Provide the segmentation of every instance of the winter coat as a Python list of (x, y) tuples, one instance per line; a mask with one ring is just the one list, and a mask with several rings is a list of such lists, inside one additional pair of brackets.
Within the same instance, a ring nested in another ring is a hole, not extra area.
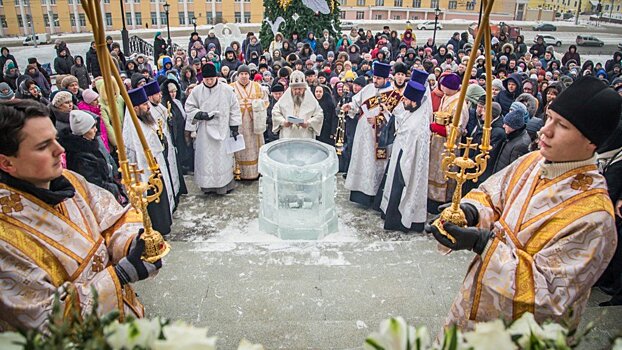
[[(563, 56), (561, 61), (562, 65), (566, 66), (567, 62), (570, 60), (575, 60), (577, 65), (580, 65), (580, 55), (577, 51), (577, 49), (576, 45), (570, 45), (568, 50)], [(575, 51), (574, 53), (570, 52), (570, 48), (571, 50), (573, 47)]]
[(55, 106), (51, 105), (50, 108), (50, 113), (53, 117), (55, 121), (55, 126), (57, 130), (59, 133), (64, 130), (69, 129), (70, 129), (70, 125), (69, 116), (70, 112), (63, 112), (56, 108)]
[[(197, 73), (194, 68), (195, 67), (189, 66), (187, 66), (182, 69), (180, 76), (181, 76), (179, 81), (181, 93), (184, 94), (189, 85), (198, 83), (197, 77)], [(187, 72), (190, 71), (192, 76), (188, 79), (186, 77), (186, 72)]]
[(73, 57), (69, 56), (63, 56), (65, 57), (57, 56), (54, 60), (54, 70), (55, 70), (57, 74), (63, 74), (61, 75), (71, 74), (71, 66), (72, 68), (74, 62)]
[(0, 79), (0, 81), (3, 81), (7, 83), (15, 93), (18, 87), (18, 83), (17, 81), (21, 75), (20, 74), (18, 70), (15, 70), (13, 74), (9, 73), (9, 72), (8, 68), (7, 70), (3, 75), (2, 79)]
[(86, 58), (86, 64), (88, 72), (95, 78), (101, 76), (101, 71), (100, 64), (97, 57), (96, 50), (92, 48), (91, 48), (87, 51)]
[(336, 107), (331, 96), (328, 88), (324, 88), (324, 93), (322, 97), (318, 102), (323, 112), (324, 117), (320, 135), (316, 137), (317, 140), (332, 146), (336, 143), (334, 138), (336, 131), (338, 123), (338, 119), (336, 113)]
[(100, 137), (104, 146), (109, 153), (110, 151), (108, 133), (104, 122), (101, 117), (101, 106), (99, 105), (94, 106), (90, 105), (83, 101), (81, 101), (77, 104), (77, 108), (80, 110), (86, 111), (96, 116), (98, 120), (98, 129), (100, 132)]
[[(19, 69), (17, 62), (14, 56), (9, 53), (6, 55), (8, 56), (0, 55), (0, 79), (1, 79), (4, 73), (4, 72), (5, 65), (8, 60), (14, 61), (12, 62), (16, 65), (14, 66)], [(1, 50), (4, 51), (4, 50), (8, 51), (8, 48), (2, 46)]]
[(118, 199), (121, 193), (120, 187), (114, 180), (111, 167), (107, 161), (105, 155), (100, 151), (98, 139), (88, 140), (81, 136), (73, 135), (70, 130), (63, 130), (59, 135), (59, 140), (61, 144), (65, 149), (67, 169), (74, 171), (85, 177), (87, 181), (109, 191)]
[[(236, 71), (238, 67), (242, 64), (235, 55), (235, 51), (230, 47), (227, 47), (225, 51), (225, 57), (221, 62), (221, 66), (228, 66), (231, 72)], [(226, 54), (230, 52), (234, 54), (233, 59), (230, 60), (226, 58)]]
[[(91, 84), (91, 80), (87, 69), (83, 64), (77, 65), (79, 64), (74, 64), (71, 68), (70, 74), (78, 78), (79, 87), (82, 89), (88, 89)], [(84, 61), (80, 55), (75, 57), (74, 62), (79, 56), (83, 63)]]
[(206, 37), (204, 42), (204, 46), (206, 49), (208, 48), (210, 43), (214, 44), (215, 46), (215, 50), (218, 55), (221, 55), (222, 51), (220, 42), (218, 38), (215, 35), (212, 37), (208, 35), (208, 37)]
[[(497, 95), (496, 100), (502, 107), (502, 115), (507, 114), (509, 110), (511, 105), (522, 92), (522, 80), (519, 74), (511, 74), (508, 78), (503, 81), (503, 83), (505, 90), (502, 91)], [(507, 89), (507, 84), (510, 79), (515, 82), (517, 86), (515, 91), (511, 94)]]
[(167, 53), (167, 44), (165, 40), (161, 38), (159, 38), (160, 32), (157, 32), (154, 38), (154, 47), (153, 45), (154, 61), (156, 62), (159, 60), (160, 56), (168, 54)]
[(520, 35), (519, 35), (516, 40), (514, 44), (514, 51), (518, 57), (522, 57), (526, 53), (528, 49), (527, 46), (524, 41), (524, 36)]
[(28, 71), (30, 66), (35, 67), (33, 75), (28, 74), (32, 80), (34, 80), (41, 90), (43, 96), (47, 98), (50, 96), (51, 90), (51, 85), (43, 75), (36, 67), (35, 65), (28, 65), (27, 70)]
[(613, 70), (613, 65), (617, 63), (620, 64), (622, 64), (622, 52), (618, 51), (617, 51), (613, 54), (613, 58), (607, 61), (604, 68), (606, 71), (610, 71)]
[(495, 162), (494, 165), (493, 173), (496, 173), (504, 168), (520, 157), (528, 152), (528, 147), (531, 141), (525, 127), (514, 131), (507, 135), (507, 141), (499, 147), (499, 153)]
[(258, 56), (262, 55), (263, 50), (262, 47), (261, 43), (257, 40), (255, 44), (253, 44), (249, 42), (246, 47), (245, 56), (246, 59), (250, 61), (252, 52), (256, 52)]
[[(96, 88), (100, 95), (100, 107), (101, 117), (106, 129), (108, 138), (108, 142), (111, 149), (117, 147), (116, 139), (112, 125), (111, 118), (112, 120), (112, 112), (108, 103), (103, 78), (95, 82)], [(125, 107), (124, 101), (119, 92), (119, 88), (117, 84), (113, 84), (113, 90), (115, 93), (115, 97), (117, 112), (119, 116), (120, 125), (123, 125), (123, 119)]]
[(540, 44), (538, 43), (534, 43), (536, 44), (532, 45), (529, 51), (531, 54), (539, 58), (543, 57), (546, 51), (546, 47), (544, 43)]

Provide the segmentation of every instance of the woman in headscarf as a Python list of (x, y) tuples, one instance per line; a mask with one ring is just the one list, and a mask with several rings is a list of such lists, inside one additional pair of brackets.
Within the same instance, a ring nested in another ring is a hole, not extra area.
[(335, 104), (330, 94), (330, 89), (324, 85), (319, 85), (314, 87), (314, 95), (323, 111), (324, 118), (320, 134), (316, 139), (324, 143), (334, 146), (335, 144), (335, 135), (338, 121), (336, 114)]
[[(180, 86), (174, 79), (167, 79), (162, 83), (160, 88), (162, 93), (162, 103), (170, 112), (168, 120), (168, 125), (173, 144), (177, 150), (177, 165), (182, 169), (178, 169), (179, 173), (187, 172), (192, 169), (192, 164), (194, 163), (192, 146), (190, 144), (190, 139), (186, 140), (184, 134), (186, 119), (186, 113), (179, 99), (182, 93)], [(180, 193), (187, 193), (183, 179), (180, 175)]]

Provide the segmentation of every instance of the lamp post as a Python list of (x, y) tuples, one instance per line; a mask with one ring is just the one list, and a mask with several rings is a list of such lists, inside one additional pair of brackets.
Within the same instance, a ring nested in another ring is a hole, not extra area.
[(123, 52), (127, 55), (131, 54), (130, 53), (129, 46), (129, 35), (126, 27), (125, 14), (124, 9), (123, 0), (119, 0), (120, 4), (122, 20), (122, 26), (121, 35), (123, 48)]
[(197, 20), (196, 17), (193, 16), (191, 20), (191, 22), (193, 26), (193, 32), (196, 32), (196, 24)]
[(164, 8), (166, 18), (167, 30), (167, 42), (168, 48), (167, 52), (172, 56), (172, 43), (170, 33), (169, 15), (170, 3), (169, 5), (167, 1), (163, 6)]
[(433, 37), (433, 46), (435, 46), (435, 40), (437, 28), (438, 22), (438, 18), (441, 11), (437, 6), (434, 11), (435, 15), (435, 23)]

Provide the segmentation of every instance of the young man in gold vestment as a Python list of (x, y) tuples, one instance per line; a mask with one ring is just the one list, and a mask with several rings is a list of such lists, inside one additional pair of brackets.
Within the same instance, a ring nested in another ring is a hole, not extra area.
[(65, 315), (71, 315), (74, 310), (80, 313), (90, 312), (94, 301), (93, 289), (99, 296), (98, 313), (103, 314), (116, 309), (120, 311), (122, 319), (128, 315), (142, 318), (144, 310), (129, 284), (155, 275), (162, 265), (161, 261), (151, 264), (141, 260), (145, 242), (139, 238), (142, 231), (142, 217), (138, 212), (119, 205), (111, 193), (84, 180), (82, 176), (62, 168), (61, 157), (64, 150), (56, 140), (56, 131), (49, 117), (49, 110), (41, 104), (31, 101), (10, 101), (0, 105), (0, 331), (10, 329), (45, 329), (55, 296), (58, 295)]
[(494, 175), (464, 197), (460, 205), (467, 217), (467, 228), (444, 222), (444, 228), (457, 240), (453, 244), (433, 226), (426, 227), (442, 245), (454, 250), (472, 250), (477, 254), (470, 266), (459, 293), (452, 306), (446, 324), (456, 324), (461, 328), (471, 329), (475, 322), (491, 320), (501, 317), (507, 320), (516, 319), (526, 312), (534, 313), (536, 321), (569, 321), (572, 327), (578, 325), (592, 287), (604, 270), (614, 254), (617, 242), (613, 206), (609, 197), (604, 177), (597, 170), (595, 149), (605, 141), (615, 128), (620, 117), (622, 98), (595, 77), (584, 77), (575, 82), (554, 101), (547, 112), (547, 119), (539, 138), (540, 150), (527, 154)]

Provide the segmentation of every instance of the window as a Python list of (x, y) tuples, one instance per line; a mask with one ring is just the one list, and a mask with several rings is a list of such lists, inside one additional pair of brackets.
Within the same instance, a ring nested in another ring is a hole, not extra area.
[(413, 8), (420, 8), (421, 6), (421, 0), (413, 0), (412, 5)]
[[(196, 16), (194, 16), (194, 11), (188, 11), (188, 17), (189, 23), (187, 24), (192, 24), (192, 18)], [(198, 24), (198, 17), (197, 19), (196, 18)]]
[(167, 23), (166, 13), (162, 11), (160, 13), (160, 19), (161, 17), (160, 21), (162, 25), (166, 25)]
[(448, 9), (456, 9), (457, 7), (457, 1), (455, 0), (450, 0), (448, 4)]
[(110, 13), (105, 13), (105, 22), (106, 26), (112, 26), (113, 24), (112, 18), (112, 14)]
[(401, 20), (401, 16), (399, 15), (394, 15), (393, 18), (393, 20)]
[(8, 24), (6, 20), (6, 16), (5, 15), (1, 15), (0, 17), (0, 21), (3, 28), (8, 28)]
[(429, 6), (433, 9), (438, 8), (439, 4), (439, 0), (431, 0), (431, 5)]
[(214, 21), (214, 19), (212, 15), (212, 13), (213, 12), (210, 11), (206, 12), (206, 18), (207, 24), (217, 24)]
[(251, 12), (244, 12), (244, 19), (243, 23), (250, 23), (251, 16)]
[(21, 15), (17, 15), (18, 25), (19, 27), (23, 27), (23, 20)]
[[(110, 0), (104, 0), (104, 4), (110, 4)], [(56, 0), (52, 0), (54, 1)]]
[(241, 13), (239, 12), (235, 12), (234, 15), (234, 19), (235, 23), (240, 23), (241, 21)]
[(365, 0), (357, 0), (357, 6), (365, 6)]
[(150, 15), (151, 21), (150, 21), (152, 26), (155, 25), (157, 25), (157, 13), (155, 12), (150, 12)]
[(340, 10), (340, 19), (344, 20), (345, 18), (346, 20), (346, 12), (342, 10), (341, 12)]
[(375, 14), (374, 17), (375, 20), (382, 20), (383, 18), (382, 14)]
[(475, 5), (475, 1), (470, 1), (466, 3), (466, 9), (469, 10), (474, 10)]
[(364, 11), (357, 11), (356, 14), (356, 18), (357, 20), (361, 20), (365, 18), (364, 13)]
[(126, 12), (125, 16), (126, 18), (126, 25), (132, 25), (133, 23), (132, 24), (132, 19), (131, 12)]
[(0, 6), (3, 6), (3, 2), (4, 1), (0, 0)]
[(141, 12), (135, 12), (135, 25), (140, 26), (142, 25), (142, 16)]
[(375, 0), (375, 6), (384, 6), (384, 0)]
[(85, 26), (83, 27), (87, 26), (85, 14), (79, 14), (79, 20), (80, 26)]
[(394, 0), (394, 6), (397, 7), (402, 7), (403, 5), (403, 0)]
[(180, 12), (178, 13), (179, 19), (179, 24), (181, 25), (185, 25), (186, 23), (185, 24), (185, 19), (184, 12)]

